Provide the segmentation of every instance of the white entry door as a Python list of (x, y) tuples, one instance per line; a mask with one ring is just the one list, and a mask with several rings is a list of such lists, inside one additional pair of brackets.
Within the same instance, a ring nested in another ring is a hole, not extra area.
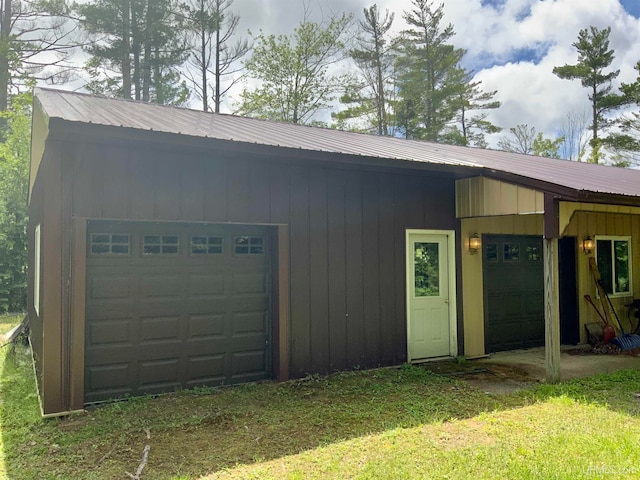
[(450, 293), (449, 236), (444, 234), (409, 233), (407, 237), (407, 269), (408, 353), (410, 361), (452, 355), (451, 342), (450, 307), (451, 303)]

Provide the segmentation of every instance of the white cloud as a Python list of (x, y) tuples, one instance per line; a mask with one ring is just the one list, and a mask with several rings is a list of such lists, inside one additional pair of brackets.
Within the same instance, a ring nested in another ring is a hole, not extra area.
[[(638, 73), (632, 68), (640, 58), (640, 20), (626, 13), (618, 0), (507, 0), (494, 7), (480, 0), (445, 0), (445, 21), (453, 23), (456, 33), (452, 43), (468, 51), (464, 64), (476, 69), (476, 78), (482, 81), (485, 90), (498, 90), (497, 97), (504, 106), (491, 113), (491, 119), (505, 129), (525, 122), (548, 135), (555, 135), (565, 114), (570, 111), (582, 111), (588, 107), (587, 92), (578, 81), (561, 80), (552, 74), (553, 66), (576, 63), (577, 53), (571, 44), (576, 41), (579, 30), (593, 25), (599, 28), (611, 26), (610, 46), (615, 50), (616, 58), (613, 67), (621, 70), (618, 83), (634, 81)], [(248, 28), (257, 33), (261, 28), (265, 33), (290, 34), (303, 17), (305, 9), (305, 0), (236, 0), (232, 8), (242, 18), (237, 33), (245, 36)], [(376, 2), (382, 12), (385, 8), (395, 13), (394, 31), (399, 32), (406, 27), (401, 13), (412, 8), (410, 0), (310, 0), (311, 20), (320, 21), (333, 13), (353, 13), (356, 19), (361, 18), (363, 9)], [(524, 53), (535, 52), (535, 64), (530, 61), (517, 61)], [(239, 92), (236, 88), (231, 94), (237, 97)]]

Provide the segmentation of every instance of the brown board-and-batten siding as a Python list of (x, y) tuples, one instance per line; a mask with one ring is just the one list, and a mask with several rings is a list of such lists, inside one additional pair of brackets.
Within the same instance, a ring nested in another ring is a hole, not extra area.
[[(289, 373), (292, 377), (352, 368), (396, 364), (406, 360), (405, 251), (405, 229), (459, 230), (459, 221), (455, 219), (454, 179), (452, 175), (425, 171), (421, 172), (305, 160), (304, 153), (290, 161), (264, 153), (257, 147), (250, 152), (220, 151), (213, 149), (177, 147), (155, 142), (83, 139), (83, 142), (57, 141), (56, 151), (61, 152), (67, 192), (58, 204), (65, 209), (61, 219), (66, 242), (70, 242), (77, 221), (106, 219), (169, 222), (235, 223), (283, 226), (277, 230), (288, 233), (289, 281), (282, 284), (289, 292), (289, 330), (278, 337), (289, 341), (289, 359), (278, 359), (284, 365), (290, 362)], [(65, 336), (85, 331), (76, 324)], [(64, 262), (68, 266), (69, 246)]]

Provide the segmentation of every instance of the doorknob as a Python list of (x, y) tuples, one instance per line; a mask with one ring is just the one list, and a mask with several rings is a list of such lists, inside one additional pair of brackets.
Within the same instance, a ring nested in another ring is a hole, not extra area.
[(444, 302), (444, 303), (448, 304), (449, 303), (449, 299), (445, 299)]

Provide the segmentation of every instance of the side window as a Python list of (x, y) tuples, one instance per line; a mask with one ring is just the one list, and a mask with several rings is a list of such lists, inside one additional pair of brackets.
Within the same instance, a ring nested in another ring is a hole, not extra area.
[(89, 246), (91, 255), (129, 255), (130, 251), (130, 234), (112, 233), (92, 233), (90, 236), (90, 246)]
[(630, 246), (631, 242), (631, 237), (596, 236), (596, 260), (604, 288), (611, 296), (630, 296), (632, 291), (632, 280), (631, 267), (632, 263)]
[(39, 223), (35, 228), (34, 245), (34, 275), (33, 298), (34, 307), (36, 314), (40, 314), (40, 294), (41, 286), (40, 287), (41, 280), (41, 227)]

